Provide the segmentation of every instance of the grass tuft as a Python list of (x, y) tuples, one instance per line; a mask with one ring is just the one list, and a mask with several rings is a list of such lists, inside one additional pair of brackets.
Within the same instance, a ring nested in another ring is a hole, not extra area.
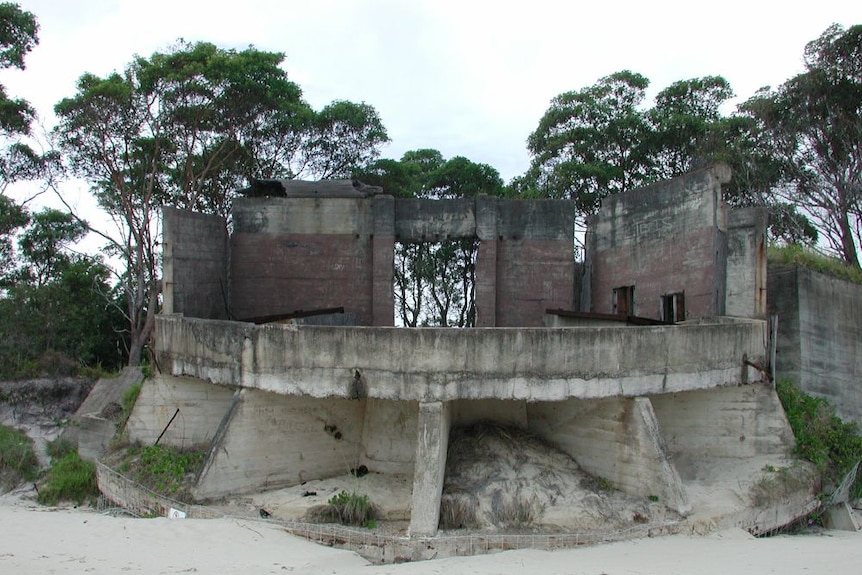
[(5, 492), (25, 482), (32, 481), (38, 477), (39, 471), (39, 465), (31, 439), (24, 433), (16, 429), (0, 425), (0, 492)]
[(782, 247), (770, 247), (768, 253), (769, 263), (798, 266), (831, 276), (858, 284), (862, 284), (862, 270), (848, 265), (838, 258), (829, 257), (816, 253), (797, 244), (793, 244)]
[(361, 495), (355, 492), (350, 493), (342, 491), (329, 499), (326, 505), (315, 506), (308, 510), (306, 516), (307, 520), (320, 523), (340, 523), (344, 525), (362, 526), (370, 528), (376, 527), (377, 509), (366, 495)]
[(62, 501), (73, 501), (79, 505), (88, 500), (93, 499), (99, 495), (96, 477), (95, 463), (81, 459), (77, 452), (72, 451), (60, 458), (53, 461), (44, 483), (39, 489), (37, 500), (43, 505), (55, 505)]

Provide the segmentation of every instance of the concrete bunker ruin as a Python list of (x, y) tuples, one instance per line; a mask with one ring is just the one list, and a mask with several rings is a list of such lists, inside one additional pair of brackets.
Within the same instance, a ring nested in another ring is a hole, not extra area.
[[(195, 487), (196, 498), (209, 499), (286, 487), (343, 474), (362, 464), (375, 474), (404, 478), (404, 504), (391, 515), (408, 520), (411, 535), (433, 535), (438, 528), (451, 429), (485, 420), (521, 428), (558, 447), (587, 471), (633, 497), (651, 495), (693, 524), (740, 525), (759, 532), (787, 523), (816, 505), (806, 488), (764, 507), (744, 502), (765, 466), (789, 465), (793, 438), (770, 381), (770, 338), (765, 320), (765, 215), (758, 210), (730, 211), (720, 197), (729, 172), (720, 165), (607, 200), (591, 225), (586, 263), (577, 266), (573, 258), (573, 210), (569, 201), (477, 199), (443, 201), (398, 199), (343, 183), (286, 183), (283, 197), (241, 197), (234, 203), (234, 231), (229, 237), (220, 218), (165, 209), (165, 312), (157, 318), (156, 357), (160, 374), (146, 382), (127, 427), (130, 439), (151, 442), (164, 430), (162, 441), (182, 445), (209, 443), (211, 451)], [(393, 327), (392, 255), (395, 238), (478, 237), (476, 299), (478, 327), (469, 329)], [(356, 325), (308, 325), (238, 321), (337, 307), (356, 318)], [(176, 409), (184, 416), (168, 427)]]

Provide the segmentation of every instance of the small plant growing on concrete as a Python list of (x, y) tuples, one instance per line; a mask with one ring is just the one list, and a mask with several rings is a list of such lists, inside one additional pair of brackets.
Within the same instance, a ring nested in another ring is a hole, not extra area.
[(188, 480), (195, 475), (203, 464), (207, 452), (202, 446), (182, 449), (177, 447), (160, 445), (142, 446), (136, 445), (116, 453), (106, 461), (121, 473), (150, 489), (164, 495), (175, 497), (187, 494)]

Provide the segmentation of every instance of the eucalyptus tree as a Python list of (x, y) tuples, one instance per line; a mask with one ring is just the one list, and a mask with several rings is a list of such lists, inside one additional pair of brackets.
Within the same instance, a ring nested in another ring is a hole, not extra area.
[[(55, 132), (71, 171), (88, 182), (101, 208), (113, 219), (114, 230), (94, 230), (108, 242), (110, 251), (123, 261), (122, 280), (130, 340), (129, 364), (137, 364), (153, 327), (160, 291), (159, 217), (162, 204), (228, 216), (232, 193), (255, 177), (329, 176), (350, 173), (347, 164), (375, 158), (379, 145), (388, 139), (381, 122), (371, 107), (338, 102), (317, 113), (302, 98), (301, 90), (280, 67), (284, 55), (250, 48), (241, 51), (221, 49), (210, 43), (181, 42), (168, 51), (134, 59), (125, 70), (102, 77), (85, 73), (78, 81), (76, 94), (59, 102), (54, 109), (60, 121)], [(347, 142), (352, 154), (346, 154), (336, 144), (341, 141)], [(324, 173), (321, 166), (333, 168)]]
[(552, 99), (550, 106), (541, 119), (537, 128), (528, 138), (528, 148), (533, 158), (526, 178), (547, 197), (574, 199), (580, 214), (587, 215), (594, 213), (605, 196), (630, 190), (647, 183), (651, 168), (651, 159), (647, 151), (650, 133), (650, 123), (641, 107), (650, 81), (644, 76), (625, 70), (602, 78), (595, 84), (580, 90), (565, 92)]
[[(40, 158), (22, 139), (30, 133), (30, 126), (35, 117), (35, 110), (23, 99), (9, 97), (4, 86), (0, 85), (0, 287), (9, 281), (8, 275), (13, 268), (14, 241), (13, 234), (30, 220), (25, 208), (4, 194), (9, 183), (38, 175)], [(34, 15), (21, 9), (18, 4), (0, 2), (0, 69), (14, 68), (25, 69), (24, 58), (38, 42), (38, 24)]]
[(773, 159), (781, 166), (781, 183), (774, 188), (777, 199), (794, 206), (808, 216), (830, 251), (838, 255), (845, 263), (854, 267), (860, 267), (859, 249), (862, 238), (862, 24), (846, 29), (834, 24), (806, 46), (804, 53), (805, 71), (790, 79), (776, 89), (763, 89), (742, 106), (742, 111), (755, 121), (769, 144)]

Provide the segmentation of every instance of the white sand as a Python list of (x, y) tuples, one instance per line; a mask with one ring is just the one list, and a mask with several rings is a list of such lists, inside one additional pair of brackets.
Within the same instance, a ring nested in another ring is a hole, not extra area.
[(6, 497), (0, 500), (0, 574), (88, 573), (237, 573), (248, 574), (281, 573), (386, 574), (502, 574), (666, 575), (683, 574), (710, 575), (778, 573), (782, 575), (862, 573), (862, 533), (830, 531), (819, 534), (756, 539), (739, 530), (725, 531), (705, 537), (670, 536), (554, 552), (523, 550), (488, 555), (392, 565), (372, 565), (352, 552), (324, 547), (287, 534), (276, 525), (260, 521), (227, 519), (205, 520), (134, 519), (113, 517), (86, 510), (40, 508), (29, 502)]

